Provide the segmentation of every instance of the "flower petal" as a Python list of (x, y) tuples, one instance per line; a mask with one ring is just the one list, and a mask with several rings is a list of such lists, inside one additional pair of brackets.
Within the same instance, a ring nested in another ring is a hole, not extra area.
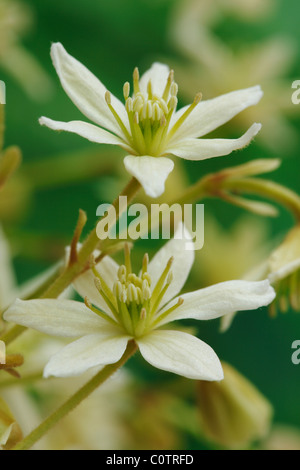
[(4, 314), (4, 320), (16, 323), (39, 331), (50, 335), (68, 337), (73, 337), (85, 335), (101, 331), (107, 324), (104, 320), (88, 309), (83, 303), (70, 300), (46, 299), (37, 299), (24, 301), (17, 299)]
[(173, 279), (167, 291), (162, 300), (161, 305), (163, 305), (180, 292), (186, 281), (192, 267), (195, 257), (190, 234), (182, 222), (180, 222), (172, 239), (165, 244), (155, 255), (151, 260), (148, 266), (148, 272), (152, 281), (152, 286), (155, 286), (170, 258), (173, 257), (174, 259), (171, 270), (173, 275)]
[[(208, 320), (217, 318), (236, 311), (253, 310), (263, 306), (267, 306), (272, 302), (276, 295), (268, 280), (258, 281), (232, 280), (224, 282), (180, 296), (183, 300), (183, 304), (169, 315), (159, 322), (159, 326), (175, 320), (186, 319)], [(178, 297), (167, 305), (160, 313), (161, 314), (178, 302)]]
[(89, 123), (81, 121), (75, 121), (65, 122), (55, 121), (50, 119), (46, 117), (42, 117), (38, 120), (40, 124), (46, 126), (51, 129), (57, 131), (65, 131), (76, 134), (82, 137), (87, 139), (92, 142), (103, 144), (118, 145), (124, 148), (125, 150), (130, 151), (131, 147), (123, 140), (115, 135), (99, 127)]
[(149, 80), (151, 80), (153, 94), (159, 96), (157, 97), (162, 97), (167, 82), (170, 71), (169, 67), (167, 65), (160, 63), (156, 62), (152, 64), (151, 68), (147, 71), (141, 76), (139, 84), (140, 84), (140, 89), (143, 94), (148, 94), (147, 88)]
[[(100, 294), (95, 285), (94, 281), (95, 277), (92, 271), (89, 269), (74, 280), (73, 284), (74, 288), (82, 298), (87, 297), (91, 303), (105, 312), (111, 315), (107, 305)], [(101, 262), (96, 265), (96, 268), (105, 281), (108, 287), (112, 290), (114, 283), (118, 278), (118, 272), (119, 266), (113, 259), (106, 255)], [(97, 256), (96, 251), (93, 256)]]
[(218, 381), (223, 379), (223, 373), (221, 364), (216, 354), (211, 347), (199, 339), (189, 334), (177, 331), (157, 330), (152, 332), (148, 335), (137, 341), (141, 353), (145, 360), (155, 367), (192, 379), (214, 381)]
[(124, 158), (124, 163), (126, 170), (140, 182), (144, 189), (146, 194), (151, 197), (156, 198), (163, 194), (165, 187), (165, 182), (168, 176), (174, 167), (173, 161), (168, 158), (162, 157), (140, 156), (137, 157), (129, 155)]
[(110, 334), (92, 334), (79, 339), (64, 347), (50, 359), (44, 370), (44, 377), (54, 376), (61, 377), (68, 377), (78, 375), (95, 366), (102, 366), (117, 362), (122, 356), (125, 351), (127, 343), (130, 338), (122, 335), (116, 329), (116, 333), (110, 332)]
[[(61, 82), (62, 86), (69, 97), (82, 113), (92, 121), (101, 126), (113, 132), (124, 139), (123, 133), (114, 118), (105, 100), (106, 87), (82, 64), (73, 57), (67, 53), (61, 43), (54, 43), (51, 48), (51, 55), (53, 63)], [(127, 128), (129, 128), (128, 117), (124, 105), (116, 98), (112, 94), (111, 98), (113, 106), (123, 121)]]
[[(263, 93), (259, 85), (249, 88), (231, 92), (210, 100), (203, 101), (199, 103), (179, 128), (172, 140), (172, 144), (178, 141), (186, 138), (201, 137), (209, 133), (229, 121), (236, 115), (248, 107), (257, 104), (263, 96)], [(175, 115), (171, 126), (179, 119), (188, 107), (188, 105), (178, 111)]]
[(151, 157), (145, 156), (139, 157), (135, 157), (131, 155), (127, 155), (124, 159), (124, 163), (126, 170), (140, 182), (143, 187), (146, 194), (151, 197), (155, 198), (161, 196), (165, 189), (165, 183), (167, 178), (173, 169), (174, 167), (174, 162), (168, 158), (162, 157)]
[(176, 145), (167, 148), (168, 152), (187, 160), (201, 160), (230, 154), (232, 151), (240, 149), (248, 145), (256, 134), (260, 131), (261, 127), (260, 124), (255, 123), (250, 127), (246, 133), (239, 138), (235, 139), (186, 139)]

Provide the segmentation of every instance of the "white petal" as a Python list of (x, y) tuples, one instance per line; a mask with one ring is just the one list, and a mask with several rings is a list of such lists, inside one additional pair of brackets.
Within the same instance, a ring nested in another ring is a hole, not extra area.
[[(90, 302), (105, 312), (111, 315), (107, 305), (100, 294), (95, 285), (94, 281), (95, 277), (92, 271), (89, 269), (78, 277), (77, 277), (73, 283), (74, 288), (79, 294), (83, 298), (87, 297)], [(114, 282), (118, 279), (118, 272), (119, 266), (113, 259), (106, 255), (101, 262), (96, 265), (96, 268), (110, 289), (113, 290), (113, 286)]]
[[(200, 102), (191, 113), (180, 127), (172, 140), (174, 142), (186, 138), (200, 137), (206, 135), (230, 120), (239, 113), (250, 106), (257, 104), (263, 96), (263, 93), (259, 85), (246, 89), (235, 91), (225, 94), (213, 99)], [(171, 126), (176, 122), (188, 107), (188, 105), (178, 111), (175, 115)]]
[(83, 303), (70, 300), (46, 299), (37, 299), (25, 301), (17, 299), (4, 314), (4, 320), (16, 323), (20, 325), (35, 329), (39, 331), (50, 335), (68, 337), (75, 337), (93, 333), (106, 327), (107, 323), (101, 318), (88, 309)]
[(167, 65), (155, 62), (157, 63), (152, 64), (151, 68), (142, 75), (140, 79), (140, 88), (142, 93), (147, 94), (147, 88), (149, 80), (151, 80), (152, 88), (152, 92), (159, 97), (162, 97), (167, 82), (170, 71), (169, 67)]
[(103, 144), (118, 145), (124, 148), (125, 150), (130, 151), (131, 147), (123, 140), (115, 135), (99, 127), (89, 123), (81, 121), (75, 121), (65, 122), (55, 121), (51, 119), (42, 116), (39, 120), (39, 124), (46, 126), (51, 129), (57, 131), (65, 131), (76, 134), (82, 137), (87, 139), (92, 142)]
[[(182, 305), (158, 324), (160, 326), (171, 321), (182, 319), (187, 319), (208, 320), (217, 318), (236, 311), (240, 311), (253, 310), (268, 305), (272, 302), (276, 295), (268, 280), (258, 281), (233, 280), (224, 282), (180, 296), (184, 301)], [(178, 302), (178, 297), (172, 301), (163, 309), (161, 313), (169, 308)]]
[(180, 222), (172, 239), (165, 244), (156, 254), (149, 263), (148, 269), (152, 282), (152, 287), (154, 287), (171, 257), (175, 258), (174, 259), (171, 270), (173, 275), (173, 279), (161, 303), (162, 306), (180, 292), (186, 281), (194, 261), (194, 252), (190, 234), (184, 225)]
[(145, 360), (155, 367), (164, 370), (178, 374), (191, 379), (213, 381), (219, 381), (223, 379), (223, 371), (219, 360), (216, 354), (210, 346), (192, 335), (178, 331), (156, 330), (145, 337), (137, 341), (141, 353)]
[[(73, 57), (67, 53), (61, 43), (54, 43), (51, 48), (51, 55), (53, 63), (61, 82), (62, 86), (69, 97), (82, 113), (92, 121), (101, 126), (115, 133), (123, 138), (123, 133), (114, 118), (106, 103), (105, 98), (106, 87), (82, 64)], [(125, 107), (119, 100), (112, 95), (112, 104), (126, 126), (129, 128), (128, 119)]]
[(246, 133), (239, 138), (235, 139), (185, 139), (172, 147), (168, 146), (167, 151), (181, 158), (189, 160), (201, 160), (230, 154), (232, 151), (240, 149), (248, 145), (258, 132), (262, 129), (260, 124), (255, 123), (250, 127)]
[(165, 182), (168, 176), (174, 167), (173, 161), (168, 158), (162, 157), (140, 156), (136, 157), (129, 155), (124, 158), (124, 163), (126, 170), (140, 182), (143, 187), (146, 194), (151, 197), (156, 198), (163, 194), (165, 189)]
[(44, 372), (44, 377), (54, 376), (61, 377), (68, 377), (78, 375), (95, 366), (102, 366), (117, 362), (122, 356), (125, 351), (127, 343), (130, 338), (122, 335), (116, 331), (116, 333), (110, 332), (110, 334), (92, 334), (79, 339), (66, 346), (52, 357), (46, 366)]

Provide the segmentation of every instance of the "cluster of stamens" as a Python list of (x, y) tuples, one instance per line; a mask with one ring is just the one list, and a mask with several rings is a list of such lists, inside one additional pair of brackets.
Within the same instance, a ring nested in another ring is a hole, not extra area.
[(164, 318), (183, 303), (182, 298), (174, 305), (160, 314), (159, 311), (164, 296), (173, 279), (171, 268), (173, 261), (171, 257), (157, 282), (153, 287), (151, 277), (147, 271), (149, 259), (146, 253), (143, 259), (142, 268), (139, 276), (132, 272), (129, 246), (126, 244), (125, 253), (125, 264), (119, 267), (117, 280), (114, 282), (113, 289), (110, 289), (94, 265), (91, 267), (95, 276), (95, 285), (99, 293), (104, 300), (112, 316), (95, 308), (86, 297), (85, 304), (93, 311), (113, 324), (117, 324), (125, 329), (128, 334), (136, 337), (140, 337), (153, 328)]
[(177, 94), (178, 92), (178, 86), (174, 79), (174, 73), (171, 69), (162, 96), (158, 96), (153, 93), (151, 80), (149, 80), (147, 87), (147, 93), (142, 93), (140, 88), (139, 79), (139, 72), (136, 67), (133, 74), (133, 97), (130, 96), (130, 85), (127, 81), (123, 87), (123, 93), (130, 129), (129, 131), (112, 105), (110, 92), (106, 91), (105, 98), (108, 106), (131, 147), (133, 154), (137, 155), (160, 156), (164, 154), (168, 142), (198, 103), (200, 102), (202, 95), (198, 92), (193, 102), (182, 115), (171, 129), (170, 124), (172, 116), (176, 110), (178, 102)]
[(285, 313), (291, 308), (296, 311), (300, 311), (300, 268), (285, 278), (276, 282), (274, 286), (276, 293), (276, 297), (269, 307), (269, 311), (271, 316), (275, 316), (277, 311)]

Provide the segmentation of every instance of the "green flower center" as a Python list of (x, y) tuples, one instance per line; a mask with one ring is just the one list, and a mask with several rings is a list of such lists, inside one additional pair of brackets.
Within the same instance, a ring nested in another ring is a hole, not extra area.
[(100, 294), (105, 301), (113, 316), (113, 318), (91, 305), (87, 297), (85, 300), (86, 305), (93, 311), (113, 324), (117, 324), (123, 328), (127, 334), (136, 338), (144, 335), (157, 326), (159, 322), (182, 304), (182, 298), (176, 304), (160, 314), (159, 309), (164, 296), (173, 279), (171, 268), (174, 258), (170, 258), (154, 287), (151, 278), (147, 270), (149, 258), (147, 253), (143, 258), (142, 269), (139, 276), (132, 272), (129, 246), (126, 244), (125, 253), (125, 264), (120, 266), (118, 272), (118, 277), (114, 283), (112, 291), (108, 286), (103, 278), (94, 266), (92, 268), (95, 278), (95, 284)]
[(136, 67), (133, 74), (133, 86), (134, 90), (132, 98), (130, 95), (130, 85), (127, 81), (123, 87), (123, 93), (130, 129), (129, 131), (111, 104), (111, 96), (109, 91), (106, 92), (105, 97), (108, 106), (131, 147), (133, 155), (160, 156), (165, 154), (167, 144), (191, 112), (200, 101), (202, 96), (200, 92), (197, 94), (193, 102), (170, 129), (171, 118), (177, 107), (178, 101), (177, 97), (178, 87), (174, 80), (174, 73), (171, 69), (162, 96), (158, 96), (153, 93), (151, 80), (149, 80), (147, 87), (147, 93), (142, 93), (140, 88), (139, 77), (139, 72)]

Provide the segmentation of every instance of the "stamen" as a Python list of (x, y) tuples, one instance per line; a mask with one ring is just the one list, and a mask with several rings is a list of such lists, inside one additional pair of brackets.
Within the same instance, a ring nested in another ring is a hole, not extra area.
[(145, 253), (143, 258), (142, 267), (142, 278), (145, 273), (146, 273), (148, 269), (149, 257), (148, 253)]
[(124, 86), (123, 87), (123, 95), (125, 100), (127, 100), (129, 96), (130, 92), (130, 86), (129, 82), (125, 82)]
[(147, 312), (145, 308), (142, 308), (140, 312), (139, 318), (137, 324), (135, 328), (135, 332), (136, 336), (138, 336), (142, 335), (145, 329), (147, 317)]
[(153, 327), (157, 325), (159, 323), (165, 318), (171, 314), (172, 312), (178, 308), (183, 304), (184, 300), (183, 298), (179, 298), (176, 304), (175, 304), (160, 315), (155, 318), (151, 326)]
[(152, 100), (153, 99), (152, 84), (150, 79), (147, 85), (148, 99), (148, 100)]
[(133, 79), (134, 93), (135, 95), (140, 92), (139, 81), (139, 71), (137, 67), (134, 70), (133, 75)]
[(201, 93), (197, 93), (192, 104), (188, 107), (181, 117), (179, 118), (170, 131), (168, 135), (168, 139), (170, 139), (177, 131), (196, 106), (198, 105), (202, 98), (202, 94)]
[(131, 261), (130, 252), (130, 247), (128, 243), (125, 243), (124, 248), (125, 266), (126, 266), (127, 274), (130, 275), (128, 274), (132, 273)]
[(111, 290), (108, 286), (103, 278), (97, 270), (95, 266), (91, 268), (96, 278), (98, 278), (101, 282), (101, 289), (114, 307), (117, 308), (116, 301), (112, 291)]
[(105, 313), (94, 307), (87, 297), (85, 297), (84, 300), (85, 305), (92, 311), (105, 320), (113, 324), (114, 325), (118, 325), (118, 321), (117, 323), (115, 320)]
[(126, 282), (127, 274), (126, 266), (125, 265), (121, 265), (118, 270), (118, 278), (122, 284), (123, 283)]
[(171, 86), (170, 92), (171, 96), (177, 96), (178, 92), (178, 86), (176, 82), (173, 82)]
[(111, 103), (111, 95), (109, 91), (107, 90), (105, 93), (105, 99), (108, 106), (116, 121), (124, 134), (129, 142), (131, 142), (131, 137), (128, 131), (123, 122), (115, 110)]
[(111, 299), (107, 296), (102, 288), (102, 285), (100, 279), (96, 277), (94, 280), (95, 286), (99, 293), (100, 294), (107, 305), (116, 319), (117, 321), (119, 318), (119, 317), (117, 309), (113, 303), (112, 303)]
[(157, 297), (156, 301), (155, 302), (151, 307), (150, 315), (153, 315), (159, 308), (160, 303), (161, 303), (166, 292), (173, 279), (173, 275), (171, 271), (170, 271), (167, 276), (166, 284), (164, 286)]
[(155, 305), (158, 297), (160, 293), (163, 288), (164, 283), (171, 268), (172, 264), (174, 260), (174, 257), (171, 257), (168, 262), (163, 272), (157, 282), (153, 290), (151, 298), (151, 310), (153, 309), (153, 305)]
[(144, 300), (149, 300), (151, 297), (151, 292), (148, 281), (145, 279), (144, 278), (142, 285), (142, 295)]
[(162, 98), (165, 101), (167, 101), (169, 94), (171, 85), (174, 79), (174, 70), (171, 70), (169, 73), (166, 86), (163, 93)]
[(149, 286), (151, 286), (152, 281), (150, 276), (146, 271), (142, 276), (143, 281), (144, 280), (147, 280)]
[(130, 283), (127, 289), (127, 297), (129, 302), (137, 302), (138, 298), (137, 290), (133, 283)]

